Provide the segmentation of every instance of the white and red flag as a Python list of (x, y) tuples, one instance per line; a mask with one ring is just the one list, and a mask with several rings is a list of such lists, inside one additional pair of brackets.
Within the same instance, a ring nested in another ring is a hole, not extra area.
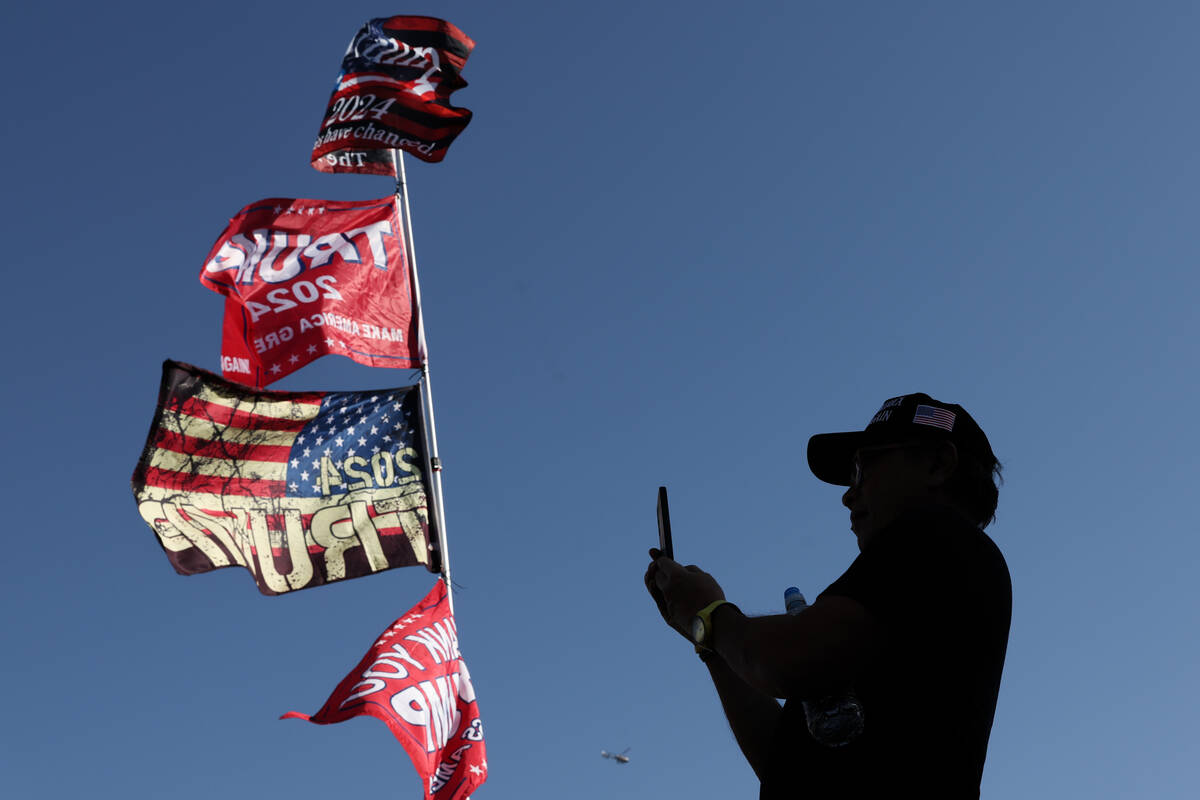
[(357, 201), (269, 198), (245, 207), (234, 217), (212, 248), (199, 276), (202, 284), (226, 297), (221, 360), (223, 377), (260, 389), (328, 353), (335, 353), (372, 367), (419, 368), (416, 306), (394, 197), (373, 200)]
[(462, 800), (483, 784), (487, 776), (486, 750), (474, 690), (459, 648), (456, 628), (443, 581), (439, 580), (427, 596), (381, 634), (356, 668), (344, 678), (320, 710), (312, 716), (292, 711), (280, 718), (298, 718), (321, 724), (340, 722), (359, 715), (372, 715), (385, 723), (406, 750), (423, 781), (426, 800)]

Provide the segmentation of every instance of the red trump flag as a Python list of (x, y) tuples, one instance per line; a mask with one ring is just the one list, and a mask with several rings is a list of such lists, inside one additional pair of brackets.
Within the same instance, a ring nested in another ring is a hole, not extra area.
[(406, 750), (423, 781), (426, 800), (462, 800), (482, 784), (487, 778), (486, 750), (473, 685), (459, 649), (455, 621), (450, 611), (444, 584), (440, 579), (427, 596), (381, 634), (356, 668), (344, 678), (320, 710), (311, 716), (292, 711), (280, 718), (298, 718), (321, 724), (340, 722), (359, 715), (371, 715), (383, 721)]
[(221, 359), (222, 373), (227, 379), (262, 388), (326, 354), (335, 353), (372, 367), (418, 368), (417, 313), (394, 197), (374, 200), (352, 201), (270, 198), (245, 207), (234, 217), (212, 248), (200, 273), (200, 283), (226, 297)]
[(440, 162), (449, 146), (473, 118), (470, 110), (449, 105), (450, 93), (467, 85), (460, 73), (475, 43), (453, 24), (437, 18), (420, 16), (396, 16), (370, 20), (356, 33), (346, 53), (312, 152), (311, 163), (316, 170), (333, 173), (393, 174), (392, 150), (401, 149), (427, 162)]

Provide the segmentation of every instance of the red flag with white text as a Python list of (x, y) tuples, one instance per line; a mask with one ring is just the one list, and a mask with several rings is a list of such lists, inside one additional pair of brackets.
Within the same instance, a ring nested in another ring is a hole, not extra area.
[(344, 678), (320, 710), (312, 716), (292, 711), (280, 718), (298, 718), (321, 724), (337, 723), (359, 715), (372, 715), (385, 723), (406, 750), (423, 781), (426, 800), (462, 800), (483, 784), (487, 776), (486, 750), (474, 690), (458, 644), (457, 632), (443, 581), (439, 580), (427, 596), (380, 635), (356, 668)]
[(417, 337), (417, 312), (395, 200), (391, 198), (357, 201), (269, 198), (245, 207), (232, 220), (212, 248), (199, 276), (203, 285), (226, 296), (221, 361), (224, 378), (262, 389), (325, 354), (335, 353), (372, 367), (417, 368), (421, 362)]
[(313, 148), (311, 162), (317, 170), (330, 173), (393, 174), (392, 149), (403, 150), (426, 162), (441, 162), (449, 146), (473, 118), (471, 110), (450, 105), (450, 94), (467, 85), (460, 73), (475, 43), (451, 22), (423, 15), (369, 19), (358, 31), (348, 47)]

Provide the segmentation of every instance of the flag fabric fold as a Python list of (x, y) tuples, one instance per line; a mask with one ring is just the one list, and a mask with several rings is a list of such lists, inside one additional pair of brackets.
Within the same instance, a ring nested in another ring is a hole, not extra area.
[(372, 367), (417, 368), (421, 363), (417, 330), (417, 308), (394, 197), (354, 202), (270, 197), (243, 208), (231, 221), (211, 249), (199, 276), (202, 285), (226, 297), (221, 356), (222, 373), (227, 379), (263, 388), (327, 353), (335, 353)]
[(435, 572), (441, 569), (431, 542), (425, 462), (425, 438), (421, 423), (419, 392), (415, 386), (356, 392), (302, 392), (254, 391), (191, 365), (166, 360), (153, 424), (131, 481), (139, 512), (156, 535), (175, 571), (185, 576), (231, 566), (247, 567), (263, 594), (274, 595), (362, 576), (397, 567), (421, 564)]
[(316, 170), (333, 173), (394, 174), (391, 150), (400, 149), (428, 162), (441, 162), (448, 147), (472, 119), (471, 111), (450, 105), (450, 93), (467, 85), (460, 73), (475, 43), (453, 24), (430, 16), (395, 16), (370, 20), (356, 33), (348, 48), (313, 149), (311, 163)]
[(426, 800), (463, 800), (487, 779), (486, 751), (475, 693), (459, 648), (456, 626), (443, 581), (439, 580), (427, 596), (380, 635), (356, 667), (342, 680), (321, 709), (311, 716), (294, 711), (284, 714), (280, 719), (295, 718), (322, 724), (338, 723), (359, 715), (373, 716), (385, 723), (409, 755), (424, 784)]

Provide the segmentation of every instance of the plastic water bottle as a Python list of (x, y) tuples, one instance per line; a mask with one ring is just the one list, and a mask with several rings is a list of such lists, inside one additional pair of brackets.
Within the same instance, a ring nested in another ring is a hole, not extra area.
[[(802, 701), (808, 730), (815, 741), (829, 747), (839, 747), (848, 743), (861, 734), (864, 726), (863, 708), (856, 695), (848, 690), (845, 694), (821, 697)], [(798, 587), (788, 587), (784, 594), (786, 612), (790, 615), (799, 614), (809, 606)]]

